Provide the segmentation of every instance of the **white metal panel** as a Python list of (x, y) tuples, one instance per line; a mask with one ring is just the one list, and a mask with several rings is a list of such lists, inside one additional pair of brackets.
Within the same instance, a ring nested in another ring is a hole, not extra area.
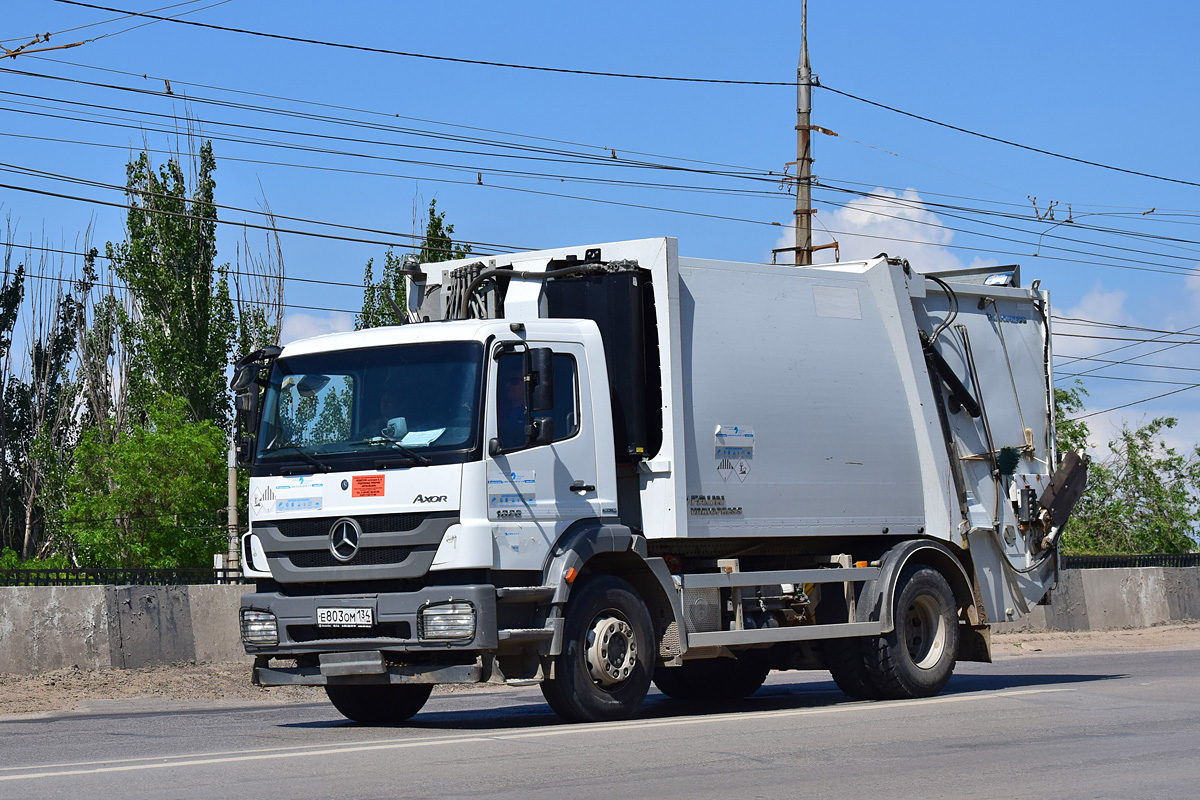
[[(907, 342), (894, 340), (904, 332), (884, 319), (899, 314), (894, 291), (883, 293), (883, 304), (867, 278), (870, 270), (889, 270), (883, 261), (822, 270), (681, 259), (679, 270), (680, 339), (678, 351), (670, 354), (681, 363), (686, 444), (675, 456), (686, 464), (688, 536), (723, 536), (916, 533), (925, 526), (924, 491), (905, 373), (913, 372)], [(753, 434), (736, 445), (730, 435), (734, 428)]]

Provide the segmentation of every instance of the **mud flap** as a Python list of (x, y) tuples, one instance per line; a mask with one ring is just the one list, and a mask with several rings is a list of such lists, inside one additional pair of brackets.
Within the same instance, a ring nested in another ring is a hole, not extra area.
[(959, 650), (957, 660), (987, 663), (992, 663), (991, 650), (991, 626), (985, 623), (976, 625), (960, 624), (959, 629)]

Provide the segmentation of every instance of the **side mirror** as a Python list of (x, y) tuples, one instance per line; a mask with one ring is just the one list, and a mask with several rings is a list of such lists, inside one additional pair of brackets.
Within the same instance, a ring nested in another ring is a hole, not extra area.
[(259, 392), (256, 386), (250, 388), (238, 391), (235, 397), (235, 407), (238, 415), (243, 425), (243, 429), (249, 431), (257, 431), (259, 419)]
[(238, 464), (245, 467), (251, 463), (254, 446), (254, 438), (249, 435), (241, 437), (238, 443), (236, 456)]
[(529, 351), (529, 380), (531, 387), (531, 412), (552, 410), (554, 403), (554, 388), (553, 351), (549, 348), (534, 348)]
[(258, 363), (247, 363), (237, 369), (231, 381), (230, 388), (235, 392), (240, 392), (250, 387), (262, 372), (262, 366)]
[(533, 435), (531, 439), (531, 443), (536, 446), (546, 445), (552, 443), (554, 439), (554, 425), (553, 418), (549, 417), (536, 417), (533, 422)]

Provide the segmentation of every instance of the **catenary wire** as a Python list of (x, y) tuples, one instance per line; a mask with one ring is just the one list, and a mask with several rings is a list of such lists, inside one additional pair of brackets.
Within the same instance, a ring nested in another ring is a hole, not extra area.
[[(822, 84), (818, 88), (870, 105), (901, 115), (948, 129), (1008, 146), (1085, 165), (1151, 179), (1196, 187), (1200, 187), (1200, 182), (1185, 180), (1116, 166), (1064, 154), (1012, 141), (941, 121), (858, 96), (851, 93)], [(56, 2), (71, 2), (74, 0), (56, 0)]]
[(512, 63), (408, 52), (391, 49), (286, 35), (187, 20), (160, 17), (144, 12), (136, 12), (71, 0), (53, 0), (61, 3), (117, 13), (129, 14), (219, 31), (333, 48), (395, 56), (474, 65), (564, 74), (689, 83), (795, 87), (795, 81), (764, 81), (686, 77), (598, 71)]

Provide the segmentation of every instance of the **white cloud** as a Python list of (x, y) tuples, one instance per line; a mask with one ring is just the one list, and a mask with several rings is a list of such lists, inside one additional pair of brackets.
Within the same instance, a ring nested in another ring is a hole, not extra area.
[(339, 312), (318, 313), (296, 312), (288, 312), (284, 318), (281, 342), (286, 344), (297, 340), (330, 333), (354, 330), (353, 315)]
[[(1193, 311), (1200, 311), (1200, 275), (1190, 275), (1185, 278), (1185, 288), (1190, 298)], [(1196, 264), (1194, 268), (1200, 270), (1200, 264)]]
[[(899, 194), (891, 190), (877, 188), (870, 193), (876, 197), (858, 199), (830, 214), (818, 213), (814, 229), (814, 245), (837, 240), (842, 261), (864, 260), (885, 252), (891, 256), (905, 258), (920, 272), (930, 272), (998, 264), (996, 260), (976, 258), (967, 264), (951, 251), (954, 232), (945, 227), (938, 216), (926, 208), (918, 192), (910, 188)], [(785, 232), (775, 247), (794, 245), (795, 234), (793, 229)], [(819, 251), (814, 260), (820, 262), (833, 261), (832, 250)]]
[[(1076, 320), (1083, 319), (1104, 323), (1127, 325), (1136, 325), (1135, 318), (1125, 309), (1128, 293), (1123, 290), (1107, 290), (1101, 282), (1097, 281), (1078, 303), (1068, 308), (1055, 310), (1055, 315)], [(1055, 354), (1064, 358), (1088, 356), (1104, 350), (1112, 350), (1118, 343), (1103, 339), (1091, 339), (1060, 335), (1055, 337)], [(1054, 327), (1055, 334), (1077, 334), (1083, 336), (1109, 336), (1120, 335), (1119, 329), (1101, 326), (1077, 324), (1068, 320), (1057, 323)]]

